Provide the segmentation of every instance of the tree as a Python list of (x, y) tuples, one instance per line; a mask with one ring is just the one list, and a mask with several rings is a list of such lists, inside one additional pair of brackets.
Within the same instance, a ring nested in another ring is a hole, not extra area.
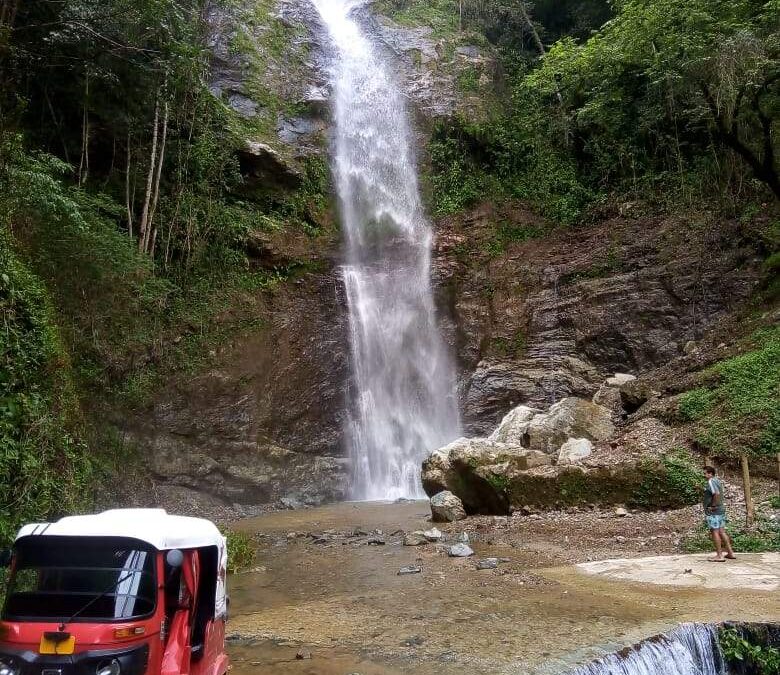
[(541, 100), (562, 94), (569, 123), (578, 139), (576, 149), (582, 169), (592, 172), (602, 182), (654, 172), (676, 171), (710, 152), (733, 151), (774, 194), (780, 197), (776, 145), (777, 110), (780, 103), (780, 76), (777, 2), (706, 0), (626, 0), (618, 5), (618, 15), (582, 45), (569, 38), (558, 42), (548, 52), (539, 69), (524, 80), (521, 86), (531, 95)]

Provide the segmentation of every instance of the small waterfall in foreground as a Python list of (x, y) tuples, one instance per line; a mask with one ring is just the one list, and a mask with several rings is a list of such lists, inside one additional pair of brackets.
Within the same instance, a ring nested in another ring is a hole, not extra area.
[(718, 641), (716, 628), (702, 624), (683, 624), (667, 633), (645, 641), (630, 649), (605, 657), (574, 671), (569, 675), (727, 675)]
[(357, 499), (388, 499), (423, 496), (420, 480), (420, 464), (426, 453), (443, 445), (460, 435), (451, 361), (437, 328), (430, 276), (432, 233), (423, 211), (418, 186), (411, 131), (401, 91), (381, 53), (365, 35), (352, 12), (366, 3), (360, 0), (313, 0), (339, 55), (333, 69), (336, 126), (334, 169), (346, 246), (346, 264), (343, 271), (349, 313), (351, 360), (354, 389), (348, 436), (354, 467), (352, 496)]

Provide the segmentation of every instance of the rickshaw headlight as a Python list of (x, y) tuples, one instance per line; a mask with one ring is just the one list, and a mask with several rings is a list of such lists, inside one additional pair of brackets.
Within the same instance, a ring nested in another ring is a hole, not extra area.
[(20, 672), (20, 668), (16, 666), (10, 661), (6, 659), (0, 659), (0, 675), (19, 675)]
[[(118, 660), (114, 659), (109, 662), (101, 662), (97, 667), (96, 671), (96, 675), (120, 675), (121, 671), (121, 666)], [(2, 671), (0, 671), (0, 675), (3, 675)]]

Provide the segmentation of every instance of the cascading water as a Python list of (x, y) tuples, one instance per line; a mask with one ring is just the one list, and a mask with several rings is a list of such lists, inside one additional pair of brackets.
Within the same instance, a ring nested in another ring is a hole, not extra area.
[(346, 264), (343, 271), (349, 313), (351, 358), (354, 389), (348, 436), (354, 467), (352, 496), (357, 499), (387, 499), (422, 496), (419, 473), (424, 454), (458, 437), (459, 425), (451, 363), (437, 327), (430, 277), (431, 232), (421, 204), (408, 120), (402, 93), (380, 52), (363, 31), (352, 13), (366, 0), (313, 0), (337, 50), (333, 71), (336, 125), (334, 171), (346, 241)]
[(670, 632), (644, 642), (634, 648), (617, 654), (613, 654), (574, 671), (571, 675), (725, 675), (726, 671), (720, 651), (715, 627), (701, 624), (682, 624)]

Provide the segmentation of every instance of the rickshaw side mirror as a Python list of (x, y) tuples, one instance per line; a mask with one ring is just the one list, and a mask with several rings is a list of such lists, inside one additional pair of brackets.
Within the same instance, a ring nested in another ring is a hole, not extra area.
[(184, 555), (181, 550), (177, 549), (172, 549), (167, 552), (166, 557), (166, 561), (169, 566), (174, 569), (180, 568), (184, 561)]
[(12, 559), (13, 555), (12, 550), (7, 548), (2, 548), (4, 549), (0, 549), (0, 568), (6, 568), (10, 566)]

